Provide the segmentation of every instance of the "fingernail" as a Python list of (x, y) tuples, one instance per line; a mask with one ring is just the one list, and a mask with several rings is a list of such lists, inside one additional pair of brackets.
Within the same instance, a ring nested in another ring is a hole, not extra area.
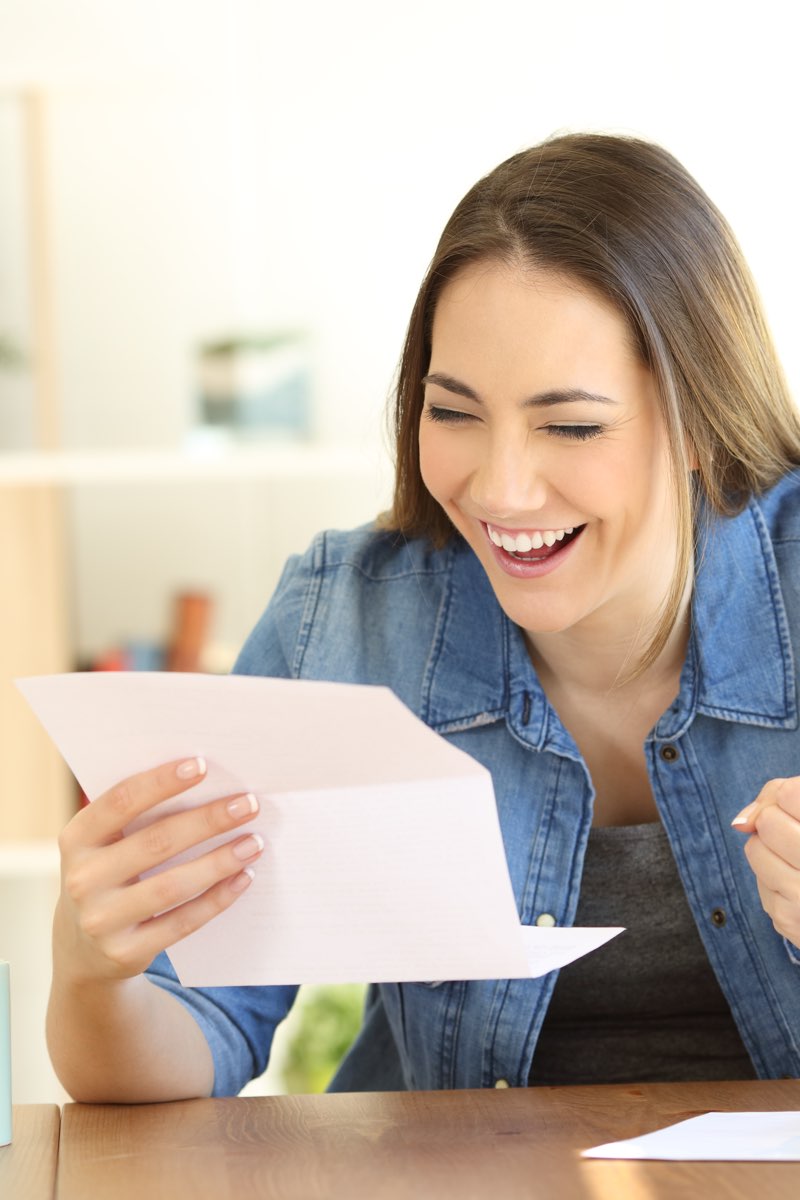
[(251, 792), (230, 801), (226, 806), (227, 812), (234, 818), (238, 818), (245, 815), (252, 815), (258, 812), (259, 805), (256, 796)]
[(205, 774), (207, 769), (205, 758), (200, 757), (196, 757), (183, 762), (177, 767), (176, 772), (177, 777), (182, 780), (188, 780)]
[(229, 883), (230, 890), (236, 893), (242, 892), (248, 888), (252, 882), (255, 876), (253, 869), (248, 867), (232, 878)]
[(748, 824), (752, 815), (755, 811), (757, 807), (757, 802), (753, 802), (744, 809), (732, 820), (731, 825), (734, 827)]
[(264, 846), (264, 839), (258, 834), (252, 834), (243, 841), (238, 843), (233, 847), (233, 851), (236, 857), (243, 860), (250, 859), (263, 850)]

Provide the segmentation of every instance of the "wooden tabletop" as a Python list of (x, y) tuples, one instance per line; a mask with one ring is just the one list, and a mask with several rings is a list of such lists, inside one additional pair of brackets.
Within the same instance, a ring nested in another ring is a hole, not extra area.
[(0, 1148), (0, 1197), (4, 1200), (52, 1200), (54, 1194), (59, 1137), (60, 1115), (57, 1105), (26, 1105), (13, 1108), (12, 1144)]
[(514, 1200), (528, 1198), (563, 1200), (708, 1200), (796, 1200), (800, 1193), (800, 1163), (701, 1163), (619, 1162), (581, 1159), (578, 1151), (606, 1141), (635, 1136), (709, 1110), (800, 1110), (800, 1081), (631, 1085), (448, 1092), (379, 1093), (200, 1100), (161, 1105), (127, 1106), (68, 1105), (63, 1109), (57, 1200), (174, 1200), (177, 1195), (197, 1200), (317, 1200), (342, 1197), (346, 1200)]

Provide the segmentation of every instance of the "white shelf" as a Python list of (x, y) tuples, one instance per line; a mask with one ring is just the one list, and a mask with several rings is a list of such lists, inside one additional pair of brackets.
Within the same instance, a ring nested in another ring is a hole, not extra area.
[(183, 449), (156, 449), (14, 452), (0, 453), (0, 487), (83, 485), (157, 481), (228, 480), (337, 477), (361, 476), (372, 479), (383, 465), (361, 449), (343, 446), (272, 444), (231, 446), (194, 446)]
[(56, 839), (31, 839), (16, 841), (3, 840), (0, 844), (0, 880), (49, 877), (57, 878), (59, 873), (60, 858)]

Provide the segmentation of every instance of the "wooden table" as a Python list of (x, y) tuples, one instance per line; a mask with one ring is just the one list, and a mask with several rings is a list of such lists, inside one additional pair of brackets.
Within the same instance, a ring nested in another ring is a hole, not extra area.
[(709, 1110), (800, 1110), (800, 1080), (714, 1084), (667, 1084), (445, 1092), (240, 1098), (139, 1106), (67, 1106), (63, 1109), (57, 1200), (171, 1200), (185, 1196), (198, 1200), (315, 1200), (341, 1197), (345, 1200), (514, 1200), (525, 1197), (570, 1200), (796, 1200), (800, 1195), (800, 1164), (619, 1162), (579, 1159), (579, 1150), (610, 1140), (637, 1135)]
[(0, 1197), (4, 1200), (52, 1200), (54, 1193), (59, 1137), (60, 1115), (57, 1105), (24, 1105), (13, 1108), (13, 1140), (11, 1145), (0, 1147)]

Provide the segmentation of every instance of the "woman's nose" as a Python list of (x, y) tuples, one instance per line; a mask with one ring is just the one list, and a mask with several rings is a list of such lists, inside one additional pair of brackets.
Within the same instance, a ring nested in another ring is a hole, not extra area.
[(537, 462), (531, 448), (510, 437), (494, 443), (473, 474), (470, 485), (470, 499), (489, 517), (510, 519), (525, 514), (532, 514), (544, 507), (547, 494), (547, 487), (541, 464)]

